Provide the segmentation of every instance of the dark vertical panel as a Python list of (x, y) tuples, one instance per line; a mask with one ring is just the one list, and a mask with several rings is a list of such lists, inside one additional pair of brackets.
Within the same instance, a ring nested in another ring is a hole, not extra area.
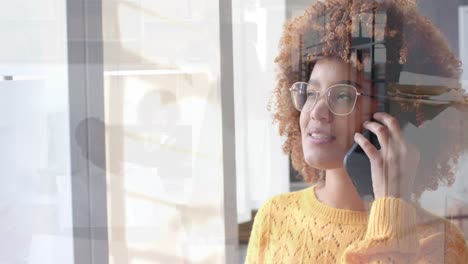
[(288, 20), (297, 15), (297, 12), (304, 13), (305, 9), (314, 4), (318, 0), (285, 0), (286, 10), (286, 19)]
[(458, 6), (462, 5), (462, 2), (468, 0), (453, 0), (449, 1), (427, 0), (418, 1), (418, 9), (421, 14), (428, 17), (431, 21), (443, 34), (446, 37), (452, 51), (455, 55), (459, 56), (458, 41)]
[(238, 263), (238, 235), (237, 212), (236, 177), (235, 154), (235, 126), (234, 105), (233, 62), (232, 14), (232, 8), (230, 0), (219, 0), (220, 34), (220, 70), (221, 98), (222, 118), (223, 152), (224, 197), (224, 209), (225, 231), (226, 239), (225, 243), (226, 253), (226, 259), (225, 263)]
[(71, 165), (72, 203), (75, 263), (108, 263), (107, 205), (106, 195), (105, 150), (105, 130), (103, 124), (104, 120), (103, 75), (102, 19), (102, 5), (101, 0), (67, 0), (67, 32), (69, 93)]

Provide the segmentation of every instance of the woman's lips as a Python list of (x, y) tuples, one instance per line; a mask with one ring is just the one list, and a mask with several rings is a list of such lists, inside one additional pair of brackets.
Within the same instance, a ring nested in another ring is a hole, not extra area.
[(320, 132), (311, 132), (307, 134), (307, 139), (311, 141), (312, 143), (317, 144), (328, 144), (332, 142), (336, 139), (336, 137), (330, 134), (328, 134)]

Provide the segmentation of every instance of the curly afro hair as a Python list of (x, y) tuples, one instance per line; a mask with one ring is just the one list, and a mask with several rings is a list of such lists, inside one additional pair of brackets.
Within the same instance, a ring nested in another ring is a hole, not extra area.
[[(290, 155), (293, 167), (306, 182), (313, 183), (323, 182), (325, 178), (324, 173), (308, 165), (304, 160), (299, 122), (300, 113), (292, 105), (289, 88), (296, 81), (307, 81), (315, 62), (322, 57), (335, 57), (355, 67), (364, 73), (366, 68), (365, 55), (353, 52), (353, 45), (356, 45), (354, 35), (365, 36), (360, 39), (370, 43), (385, 42), (386, 57), (379, 69), (386, 71), (385, 78), (387, 83), (398, 83), (398, 76), (402, 69), (420, 74), (458, 79), (461, 71), (461, 63), (451, 51), (444, 37), (428, 19), (417, 12), (417, 6), (415, 1), (328, 0), (318, 2), (306, 9), (303, 14), (286, 22), (279, 46), (280, 51), (275, 60), (278, 66), (277, 83), (268, 108), (273, 113), (273, 120), (279, 124), (279, 134), (285, 138), (282, 151)], [(406, 103), (402, 111), (415, 112), (421, 132), (425, 134), (424, 138), (433, 137), (431, 143), (415, 142), (421, 149), (421, 160), (419, 173), (414, 182), (413, 199), (417, 201), (425, 190), (436, 190), (441, 183), (449, 185), (454, 183), (455, 166), (464, 148), (460, 143), (460, 126), (453, 123), (454, 117), (437, 118), (437, 126), (431, 122), (431, 129), (424, 132), (424, 114), (418, 110), (419, 103)]]

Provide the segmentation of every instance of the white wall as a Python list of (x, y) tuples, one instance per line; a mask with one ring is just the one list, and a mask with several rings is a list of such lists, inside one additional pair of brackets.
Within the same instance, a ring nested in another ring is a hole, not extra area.
[(65, 0), (21, 0), (4, 2), (0, 11), (0, 30), (2, 34), (2, 41), (0, 45), (0, 75), (12, 75), (14, 80), (10, 81), (0, 81), (0, 110), (2, 114), (0, 118), (0, 173), (2, 177), (0, 188), (0, 211), (2, 215), (0, 222), (0, 233), (4, 239), (0, 243), (0, 263), (73, 263), (73, 241), (71, 212), (70, 155), (69, 137), (67, 71)]
[(286, 11), (284, 0), (264, 1), (251, 1), (235, 0), (233, 4), (234, 83), (234, 88), (236, 123), (236, 156), (238, 221), (243, 222), (251, 220), (251, 209), (257, 209), (269, 198), (276, 194), (289, 192), (289, 171), (287, 155), (282, 153), (281, 145), (282, 141), (278, 134), (277, 125), (272, 124), (271, 113), (267, 111), (267, 104), (276, 84), (276, 79), (274, 59), (278, 53), (278, 45), (285, 21)]

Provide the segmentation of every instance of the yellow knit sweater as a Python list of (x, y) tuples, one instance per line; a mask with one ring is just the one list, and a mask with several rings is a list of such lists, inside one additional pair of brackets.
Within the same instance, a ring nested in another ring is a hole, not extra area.
[(468, 250), (461, 231), (451, 223), (401, 199), (390, 197), (376, 199), (372, 204), (369, 212), (339, 209), (328, 206), (318, 201), (313, 186), (303, 190), (275, 196), (262, 205), (255, 218), (246, 256), (246, 263), (438, 263), (468, 263)]

